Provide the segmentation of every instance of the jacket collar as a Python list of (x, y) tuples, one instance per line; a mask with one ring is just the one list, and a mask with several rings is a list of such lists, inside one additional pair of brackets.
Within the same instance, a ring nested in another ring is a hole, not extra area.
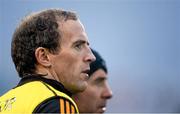
[(28, 75), (22, 78), (16, 87), (23, 85), (29, 82), (36, 81), (41, 81), (48, 84), (57, 90), (67, 94), (67, 95), (72, 96), (72, 94), (59, 82), (55, 80), (45, 78), (41, 75), (37, 75), (39, 74), (35, 75), (34, 74), (32, 75)]

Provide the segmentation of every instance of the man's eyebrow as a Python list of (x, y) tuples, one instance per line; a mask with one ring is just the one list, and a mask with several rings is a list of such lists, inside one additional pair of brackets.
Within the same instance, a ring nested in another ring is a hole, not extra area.
[(88, 46), (89, 44), (89, 42), (87, 42), (84, 40), (78, 40), (74, 42), (73, 41), (73, 45), (79, 44), (83, 44), (87, 43)]
[(107, 80), (107, 77), (99, 77), (94, 80), (99, 82), (101, 81), (106, 80)]

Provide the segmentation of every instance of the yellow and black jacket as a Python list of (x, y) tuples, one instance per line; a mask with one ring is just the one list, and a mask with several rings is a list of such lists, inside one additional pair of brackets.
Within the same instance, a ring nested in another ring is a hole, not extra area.
[(0, 98), (0, 113), (79, 113), (77, 107), (75, 103), (71, 98), (70, 96), (71, 96), (70, 92), (67, 91), (62, 84), (54, 80), (44, 78), (37, 76), (30, 76), (23, 78), (17, 86), (2, 96)]

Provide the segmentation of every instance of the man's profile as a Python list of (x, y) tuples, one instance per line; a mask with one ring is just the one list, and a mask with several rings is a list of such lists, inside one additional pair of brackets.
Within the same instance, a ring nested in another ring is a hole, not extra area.
[(88, 80), (88, 86), (86, 90), (80, 93), (75, 94), (73, 95), (73, 99), (74, 99), (78, 106), (80, 114), (81, 113), (104, 113), (106, 110), (107, 100), (109, 100), (112, 96), (112, 92), (107, 81), (108, 76), (107, 78), (108, 71), (106, 66), (105, 61), (100, 55), (98, 52), (92, 49), (92, 51), (96, 58), (96, 60), (90, 64), (90, 70), (89, 74), (90, 78)]
[(0, 97), (0, 112), (5, 113), (78, 113), (78, 109), (75, 103), (71, 98), (71, 95), (85, 90), (87, 86), (88, 73), (90, 69), (90, 63), (96, 60), (90, 49), (87, 35), (83, 26), (76, 14), (74, 12), (57, 9), (48, 9), (42, 11), (31, 14), (24, 18), (14, 32), (11, 47), (11, 53), (14, 64), (17, 71), (21, 79), (18, 85)]

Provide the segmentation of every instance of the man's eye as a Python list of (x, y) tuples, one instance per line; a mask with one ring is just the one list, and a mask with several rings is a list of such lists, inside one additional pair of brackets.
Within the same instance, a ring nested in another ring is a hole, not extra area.
[(82, 44), (78, 44), (74, 47), (77, 49), (81, 49), (82, 48)]

